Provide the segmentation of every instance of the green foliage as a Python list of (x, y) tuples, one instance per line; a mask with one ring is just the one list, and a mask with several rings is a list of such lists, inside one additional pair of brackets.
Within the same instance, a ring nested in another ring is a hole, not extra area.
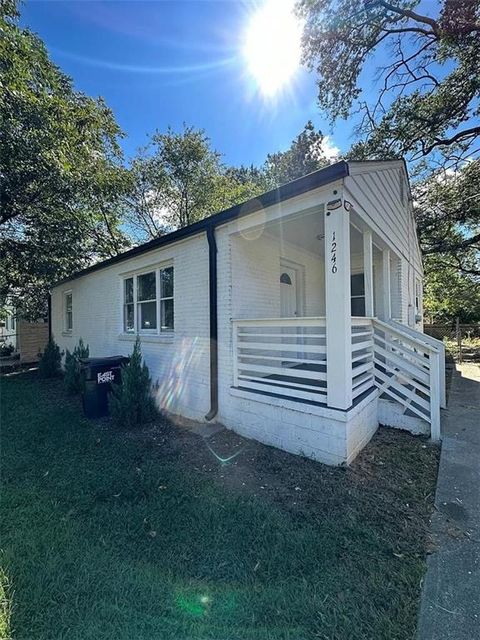
[[(352, 159), (380, 159), (406, 157), (415, 178), (414, 193), (415, 210), (421, 247), (426, 258), (426, 283), (425, 304), (427, 316), (447, 320), (459, 315), (464, 320), (478, 318), (478, 293), (480, 270), (480, 163), (478, 159), (480, 72), (480, 3), (476, 0), (444, 0), (430, 4), (427, 13), (421, 0), (381, 0), (359, 3), (348, 0), (299, 0), (298, 11), (306, 20), (303, 43), (304, 59), (318, 77), (318, 104), (333, 120), (361, 116), (357, 131), (359, 140), (348, 153)], [(371, 57), (381, 62), (372, 90)]]
[(111, 112), (101, 99), (93, 99), (75, 90), (71, 80), (50, 59), (44, 44), (36, 34), (19, 26), (14, 3), (2, 4), (0, 19), (0, 77), (0, 242), (0, 295), (10, 295), (16, 306), (22, 309), (23, 316), (35, 319), (45, 313), (48, 289), (53, 282), (98, 259), (114, 255), (125, 246), (125, 239), (119, 230), (117, 199), (126, 185), (126, 174), (120, 164), (121, 154), (118, 142), (120, 131)]
[(248, 170), (239, 171), (226, 169), (222, 163), (220, 154), (211, 148), (211, 143), (204, 130), (184, 125), (183, 131), (177, 133), (169, 127), (166, 133), (156, 132), (147, 147), (140, 150), (132, 161), (129, 173), (129, 191), (123, 199), (125, 219), (136, 240), (143, 241), (155, 238), (171, 230), (189, 225), (232, 205), (258, 194), (260, 190), (258, 184), (248, 177)]
[(157, 413), (153, 394), (154, 390), (148, 368), (142, 359), (140, 338), (137, 337), (129, 363), (121, 368), (121, 384), (113, 385), (109, 400), (110, 413), (114, 424), (127, 429), (133, 429), (154, 419)]
[(415, 212), (421, 245), (425, 255), (439, 254), (450, 265), (470, 276), (480, 277), (480, 160), (473, 160), (457, 171), (437, 171), (426, 180), (420, 181), (414, 187)]
[(51, 378), (59, 376), (61, 372), (61, 350), (52, 337), (48, 342), (42, 355), (39, 362), (39, 375), (43, 378)]
[(211, 213), (217, 213), (230, 207), (248, 200), (265, 192), (268, 188), (266, 180), (262, 171), (251, 168), (240, 167), (240, 169), (228, 168), (215, 178), (214, 188), (211, 194)]
[(9, 356), (13, 353), (14, 349), (14, 348), (13, 344), (6, 343), (2, 343), (0, 346), (0, 355), (1, 357), (5, 357)]
[(424, 313), (427, 320), (435, 322), (450, 322), (458, 317), (462, 323), (480, 322), (480, 281), (473, 276), (460, 272), (455, 265), (450, 264), (448, 260), (441, 256), (433, 254), (425, 257)]
[(170, 127), (165, 134), (158, 132), (152, 136), (150, 144), (145, 148), (140, 150), (132, 162), (129, 174), (130, 188), (123, 200), (125, 219), (137, 240), (143, 241), (155, 238), (173, 229), (180, 228), (261, 194), (266, 191), (328, 165), (323, 149), (324, 136), (309, 121), (287, 150), (268, 155), (262, 167), (227, 167), (222, 163), (220, 154), (211, 148), (211, 143), (204, 130), (197, 130), (185, 124), (183, 131), (177, 134)]
[(89, 346), (84, 344), (83, 340), (81, 337), (78, 344), (74, 349), (73, 353), (70, 353), (68, 349), (66, 349), (64, 375), (64, 382), (67, 391), (72, 394), (80, 393), (82, 390), (82, 382), (80, 370), (80, 358), (89, 358)]
[(320, 130), (317, 131), (311, 121), (308, 121), (302, 131), (292, 142), (289, 148), (284, 151), (268, 154), (264, 167), (267, 182), (271, 188), (289, 182), (328, 165), (329, 162), (325, 155), (323, 148), (324, 137)]
[(415, 212), (421, 247), (424, 254), (425, 274), (425, 290), (424, 303), (427, 316), (437, 321), (449, 321), (457, 317), (463, 322), (473, 322), (480, 319), (480, 160), (474, 160), (455, 172), (436, 171), (429, 179), (417, 182), (414, 189)]
[(126, 200), (126, 219), (141, 240), (157, 237), (169, 230), (186, 226), (214, 212), (210, 209), (216, 180), (220, 173), (220, 155), (210, 148), (210, 142), (203, 130), (198, 130), (184, 125), (183, 132), (177, 133), (170, 128), (164, 134), (157, 132), (151, 138), (150, 144), (135, 157), (131, 164), (131, 189)]
[[(358, 3), (351, 0), (300, 0), (298, 10), (306, 20), (303, 44), (305, 62), (318, 74), (318, 103), (333, 119), (347, 118), (357, 110), (363, 117), (359, 130), (362, 141), (352, 152), (357, 157), (395, 157), (407, 155), (413, 158), (421, 158), (438, 151), (446, 154), (453, 150), (457, 159), (474, 151), (480, 132), (478, 102), (480, 87), (479, 59), (480, 55), (479, 25), (480, 5), (477, 0), (442, 0), (431, 5), (432, 10), (424, 14), (419, 0), (379, 0), (367, 3)], [(381, 63), (374, 101), (362, 100), (365, 88), (371, 93), (372, 75), (368, 65), (373, 54)]]

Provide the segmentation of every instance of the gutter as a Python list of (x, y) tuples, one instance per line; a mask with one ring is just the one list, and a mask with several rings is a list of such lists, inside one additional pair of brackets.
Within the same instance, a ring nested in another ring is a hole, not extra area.
[(211, 224), (206, 229), (209, 251), (209, 317), (210, 339), (210, 409), (204, 418), (209, 422), (215, 417), (218, 412), (218, 317), (217, 313), (218, 309), (217, 282), (217, 247), (215, 235), (215, 224)]
[(297, 179), (242, 203), (231, 207), (219, 213), (150, 241), (99, 263), (95, 264), (54, 283), (52, 288), (102, 269), (165, 246), (183, 239), (207, 231), (212, 226), (218, 226), (268, 207), (279, 204), (287, 200), (345, 177), (349, 174), (348, 163), (343, 160)]

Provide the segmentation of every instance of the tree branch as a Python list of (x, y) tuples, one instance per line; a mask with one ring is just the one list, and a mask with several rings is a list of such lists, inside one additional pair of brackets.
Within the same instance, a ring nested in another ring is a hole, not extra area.
[(458, 132), (450, 138), (435, 138), (435, 142), (430, 145), (425, 147), (422, 151), (422, 155), (428, 155), (431, 151), (437, 147), (442, 146), (448, 146), (453, 144), (465, 138), (480, 135), (480, 126), (475, 126), (477, 127), (472, 127), (463, 131)]
[(376, 0), (371, 6), (382, 6), (389, 11), (395, 13), (400, 16), (409, 18), (417, 22), (430, 26), (434, 34), (438, 36), (439, 29), (437, 21), (427, 16), (421, 15), (409, 9), (399, 7), (395, 6), (384, 0)]
[(456, 243), (447, 242), (443, 243), (439, 243), (434, 246), (422, 250), (424, 255), (431, 255), (431, 254), (448, 252), (459, 251), (471, 247), (477, 243), (480, 243), (480, 233)]

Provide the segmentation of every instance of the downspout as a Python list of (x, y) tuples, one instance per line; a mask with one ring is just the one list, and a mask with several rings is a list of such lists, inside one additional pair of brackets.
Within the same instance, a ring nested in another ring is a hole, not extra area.
[(217, 309), (217, 247), (215, 235), (215, 226), (210, 224), (207, 228), (207, 236), (209, 251), (209, 314), (210, 336), (210, 409), (204, 418), (208, 421), (212, 420), (216, 415), (218, 411), (218, 332)]
[(51, 311), (52, 305), (51, 295), (49, 292), (48, 297), (48, 338), (50, 343), (52, 339), (52, 309)]

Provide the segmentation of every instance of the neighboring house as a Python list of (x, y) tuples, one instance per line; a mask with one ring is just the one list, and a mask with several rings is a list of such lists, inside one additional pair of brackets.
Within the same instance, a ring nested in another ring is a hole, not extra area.
[(17, 348), (17, 323), (15, 313), (15, 309), (7, 302), (0, 310), (0, 345), (12, 346), (15, 352)]
[(56, 285), (52, 292), (51, 330), (61, 348), (71, 350), (82, 336), (94, 357), (130, 353), (137, 334), (141, 336), (143, 353), (154, 380), (159, 380), (158, 403), (165, 411), (199, 420), (216, 420), (247, 437), (332, 464), (349, 463), (372, 436), (380, 423), (439, 436), (439, 407), (444, 401), (440, 343), (422, 333), (422, 266), (404, 161), (346, 162), (342, 161), (87, 269)]
[(12, 345), (14, 348), (14, 352), (19, 359), (20, 363), (25, 364), (36, 363), (39, 359), (39, 355), (44, 349), (48, 340), (48, 324), (45, 318), (41, 318), (34, 322), (31, 322), (23, 319), (18, 309), (7, 302), (0, 311), (0, 344)]

